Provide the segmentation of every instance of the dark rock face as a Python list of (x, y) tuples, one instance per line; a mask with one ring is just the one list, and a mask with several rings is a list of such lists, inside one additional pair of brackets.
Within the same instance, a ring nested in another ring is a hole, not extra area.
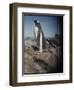
[(62, 73), (63, 71), (63, 58), (61, 46), (56, 44), (57, 42), (55, 40), (51, 40), (50, 42), (50, 40), (46, 40), (46, 49), (43, 50), (43, 52), (39, 52), (39, 49), (34, 42), (35, 41), (29, 40), (27, 40), (26, 44), (25, 42), (24, 55), (24, 72), (22, 73), (27, 74), (38, 74), (42, 73), (40, 74), (45, 73)]

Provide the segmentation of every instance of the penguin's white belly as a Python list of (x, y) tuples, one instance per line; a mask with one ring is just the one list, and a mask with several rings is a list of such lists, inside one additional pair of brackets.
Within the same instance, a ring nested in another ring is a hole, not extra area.
[(40, 33), (40, 51), (41, 53), (43, 48), (42, 47), (43, 42), (42, 44), (42, 33)]
[(38, 33), (38, 27), (35, 27), (35, 31), (36, 37), (37, 39)]

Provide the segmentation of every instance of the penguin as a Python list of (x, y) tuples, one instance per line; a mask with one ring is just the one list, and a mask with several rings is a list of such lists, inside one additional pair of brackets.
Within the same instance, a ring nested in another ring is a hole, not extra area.
[(40, 52), (44, 52), (43, 51), (46, 47), (45, 39), (44, 34), (42, 30), (41, 25), (39, 20), (34, 20), (35, 26), (34, 32), (35, 34), (36, 41), (37, 47), (38, 47)]

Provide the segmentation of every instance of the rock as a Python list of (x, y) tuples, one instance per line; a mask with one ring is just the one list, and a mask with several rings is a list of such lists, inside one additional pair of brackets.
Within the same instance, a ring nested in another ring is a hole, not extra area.
[(63, 70), (63, 60), (59, 57), (63, 57), (61, 55), (61, 51), (60, 47), (56, 46), (55, 48), (52, 46), (49, 47), (47, 43), (47, 47), (44, 51), (43, 49), (43, 52), (39, 52), (38, 48), (33, 42), (33, 44), (32, 46), (32, 42), (29, 42), (28, 44), (28, 40), (26, 45), (25, 43), (24, 54), (24, 74), (30, 74), (35, 73), (33, 74), (46, 73), (56, 73), (64, 71)]

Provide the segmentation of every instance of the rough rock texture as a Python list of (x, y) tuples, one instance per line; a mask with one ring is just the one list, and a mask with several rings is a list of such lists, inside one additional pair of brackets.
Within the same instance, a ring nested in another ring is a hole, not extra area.
[(24, 74), (30, 74), (35, 73), (33, 74), (46, 73), (58, 73), (63, 71), (63, 61), (61, 57), (62, 57), (61, 54), (61, 50), (59, 46), (53, 45), (55, 46), (50, 45), (50, 48), (48, 44), (47, 47), (43, 52), (39, 52), (37, 46), (36, 45), (32, 45), (32, 41), (30, 44), (30, 41), (25, 44), (24, 53)]

